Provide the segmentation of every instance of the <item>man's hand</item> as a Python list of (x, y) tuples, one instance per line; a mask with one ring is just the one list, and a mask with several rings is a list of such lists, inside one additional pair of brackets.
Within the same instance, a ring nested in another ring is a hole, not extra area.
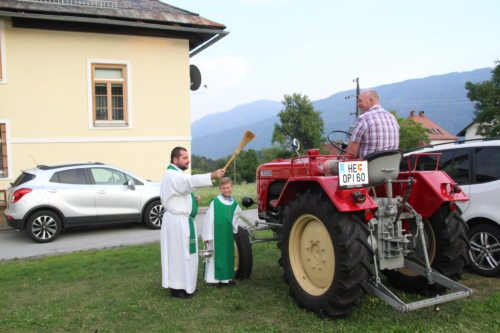
[(211, 177), (212, 181), (214, 179), (219, 179), (223, 177), (225, 173), (224, 169), (219, 169), (214, 171), (211, 173)]
[(356, 142), (351, 142), (348, 146), (346, 150), (346, 155), (351, 155), (353, 159), (354, 158), (357, 158), (359, 155), (360, 147), (360, 143)]

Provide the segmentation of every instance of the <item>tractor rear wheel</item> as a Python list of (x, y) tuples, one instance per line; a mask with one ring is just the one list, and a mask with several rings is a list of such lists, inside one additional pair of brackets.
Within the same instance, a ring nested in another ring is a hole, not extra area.
[[(468, 242), (466, 234), (466, 225), (462, 220), (459, 213), (450, 211), (449, 205), (445, 204), (429, 219), (424, 219), (424, 231), (429, 259), (432, 268), (451, 279), (457, 280), (461, 277), (467, 262), (467, 256)], [(420, 276), (404, 268), (397, 270), (390, 271), (388, 270), (384, 271), (390, 284), (402, 290), (413, 293), (418, 293), (426, 295), (433, 295), (445, 291), (444, 287), (436, 284), (430, 285), (425, 277)], [(413, 256), (417, 261), (425, 262), (422, 250), (415, 249)], [(417, 240), (418, 246), (420, 245), (420, 240)], [(414, 231), (411, 232), (415, 235)]]
[(322, 191), (307, 190), (305, 193), (301, 193), (285, 207), (283, 214), (284, 223), (282, 253), (285, 280), (289, 285), (290, 293), (301, 307), (319, 314), (331, 317), (345, 316), (351, 313), (364, 294), (363, 284), (367, 282), (369, 275), (368, 270), (370, 259), (369, 247), (366, 241), (369, 233), (348, 214), (337, 212), (331, 202)]

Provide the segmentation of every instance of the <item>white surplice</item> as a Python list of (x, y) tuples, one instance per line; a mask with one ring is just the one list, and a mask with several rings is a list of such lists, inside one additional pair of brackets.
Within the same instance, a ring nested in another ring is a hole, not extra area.
[[(211, 257), (206, 259), (205, 264), (205, 273), (204, 278), (207, 283), (220, 283), (218, 282), (226, 283), (230, 280), (219, 280), (215, 279), (215, 261), (214, 238), (214, 204), (213, 199), (210, 204), (209, 208), (206, 213), (203, 227), (202, 232), (202, 239), (204, 242), (208, 240), (207, 249), (214, 251)], [(232, 222), (233, 232), (235, 235), (238, 231), (238, 225), (239, 217), (241, 213), (241, 209), (238, 205), (235, 209)], [(231, 198), (228, 199), (222, 195), (218, 195), (218, 199), (225, 205), (229, 206), (233, 204), (233, 199)]]
[(192, 201), (191, 192), (197, 188), (211, 186), (212, 184), (210, 173), (198, 175), (190, 175), (186, 174), (181, 170), (174, 166), (175, 170), (167, 169), (161, 183), (160, 195), (162, 204), (165, 209), (163, 217), (160, 235), (161, 239), (162, 288), (183, 289), (188, 293), (193, 293), (196, 289), (198, 265), (198, 253), (196, 244), (196, 253), (192, 254), (189, 253), (189, 238), (190, 232), (188, 219), (192, 209)]

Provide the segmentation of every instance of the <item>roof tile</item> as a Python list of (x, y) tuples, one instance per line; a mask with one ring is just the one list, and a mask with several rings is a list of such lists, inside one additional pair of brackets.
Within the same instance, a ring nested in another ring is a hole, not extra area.
[(207, 19), (195, 13), (175, 7), (157, 0), (2, 0), (0, 3), (0, 10), (19, 11), (28, 11), (51, 14), (91, 16), (98, 17), (104, 17), (120, 19), (129, 19), (154, 22), (168, 24), (176, 24), (208, 28), (225, 29), (224, 25)]

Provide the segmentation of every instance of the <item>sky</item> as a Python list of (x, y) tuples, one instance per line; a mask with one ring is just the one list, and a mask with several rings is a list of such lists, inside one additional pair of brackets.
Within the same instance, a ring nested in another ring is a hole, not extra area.
[(306, 95), (313, 101), (326, 98), (340, 91), (355, 89), (354, 79), (359, 77), (361, 89), (423, 77), (495, 66), (495, 61), (500, 60), (500, 0), (421, 0), (417, 1), (387, 0), (194, 0), (161, 0), (171, 5), (197, 13), (206, 18), (227, 25), (228, 35), (190, 59), (191, 64), (198, 66), (202, 75), (202, 88), (191, 93), (192, 122), (212, 113), (228, 111), (239, 105), (263, 99), (281, 101), (285, 94), (301, 93)]

